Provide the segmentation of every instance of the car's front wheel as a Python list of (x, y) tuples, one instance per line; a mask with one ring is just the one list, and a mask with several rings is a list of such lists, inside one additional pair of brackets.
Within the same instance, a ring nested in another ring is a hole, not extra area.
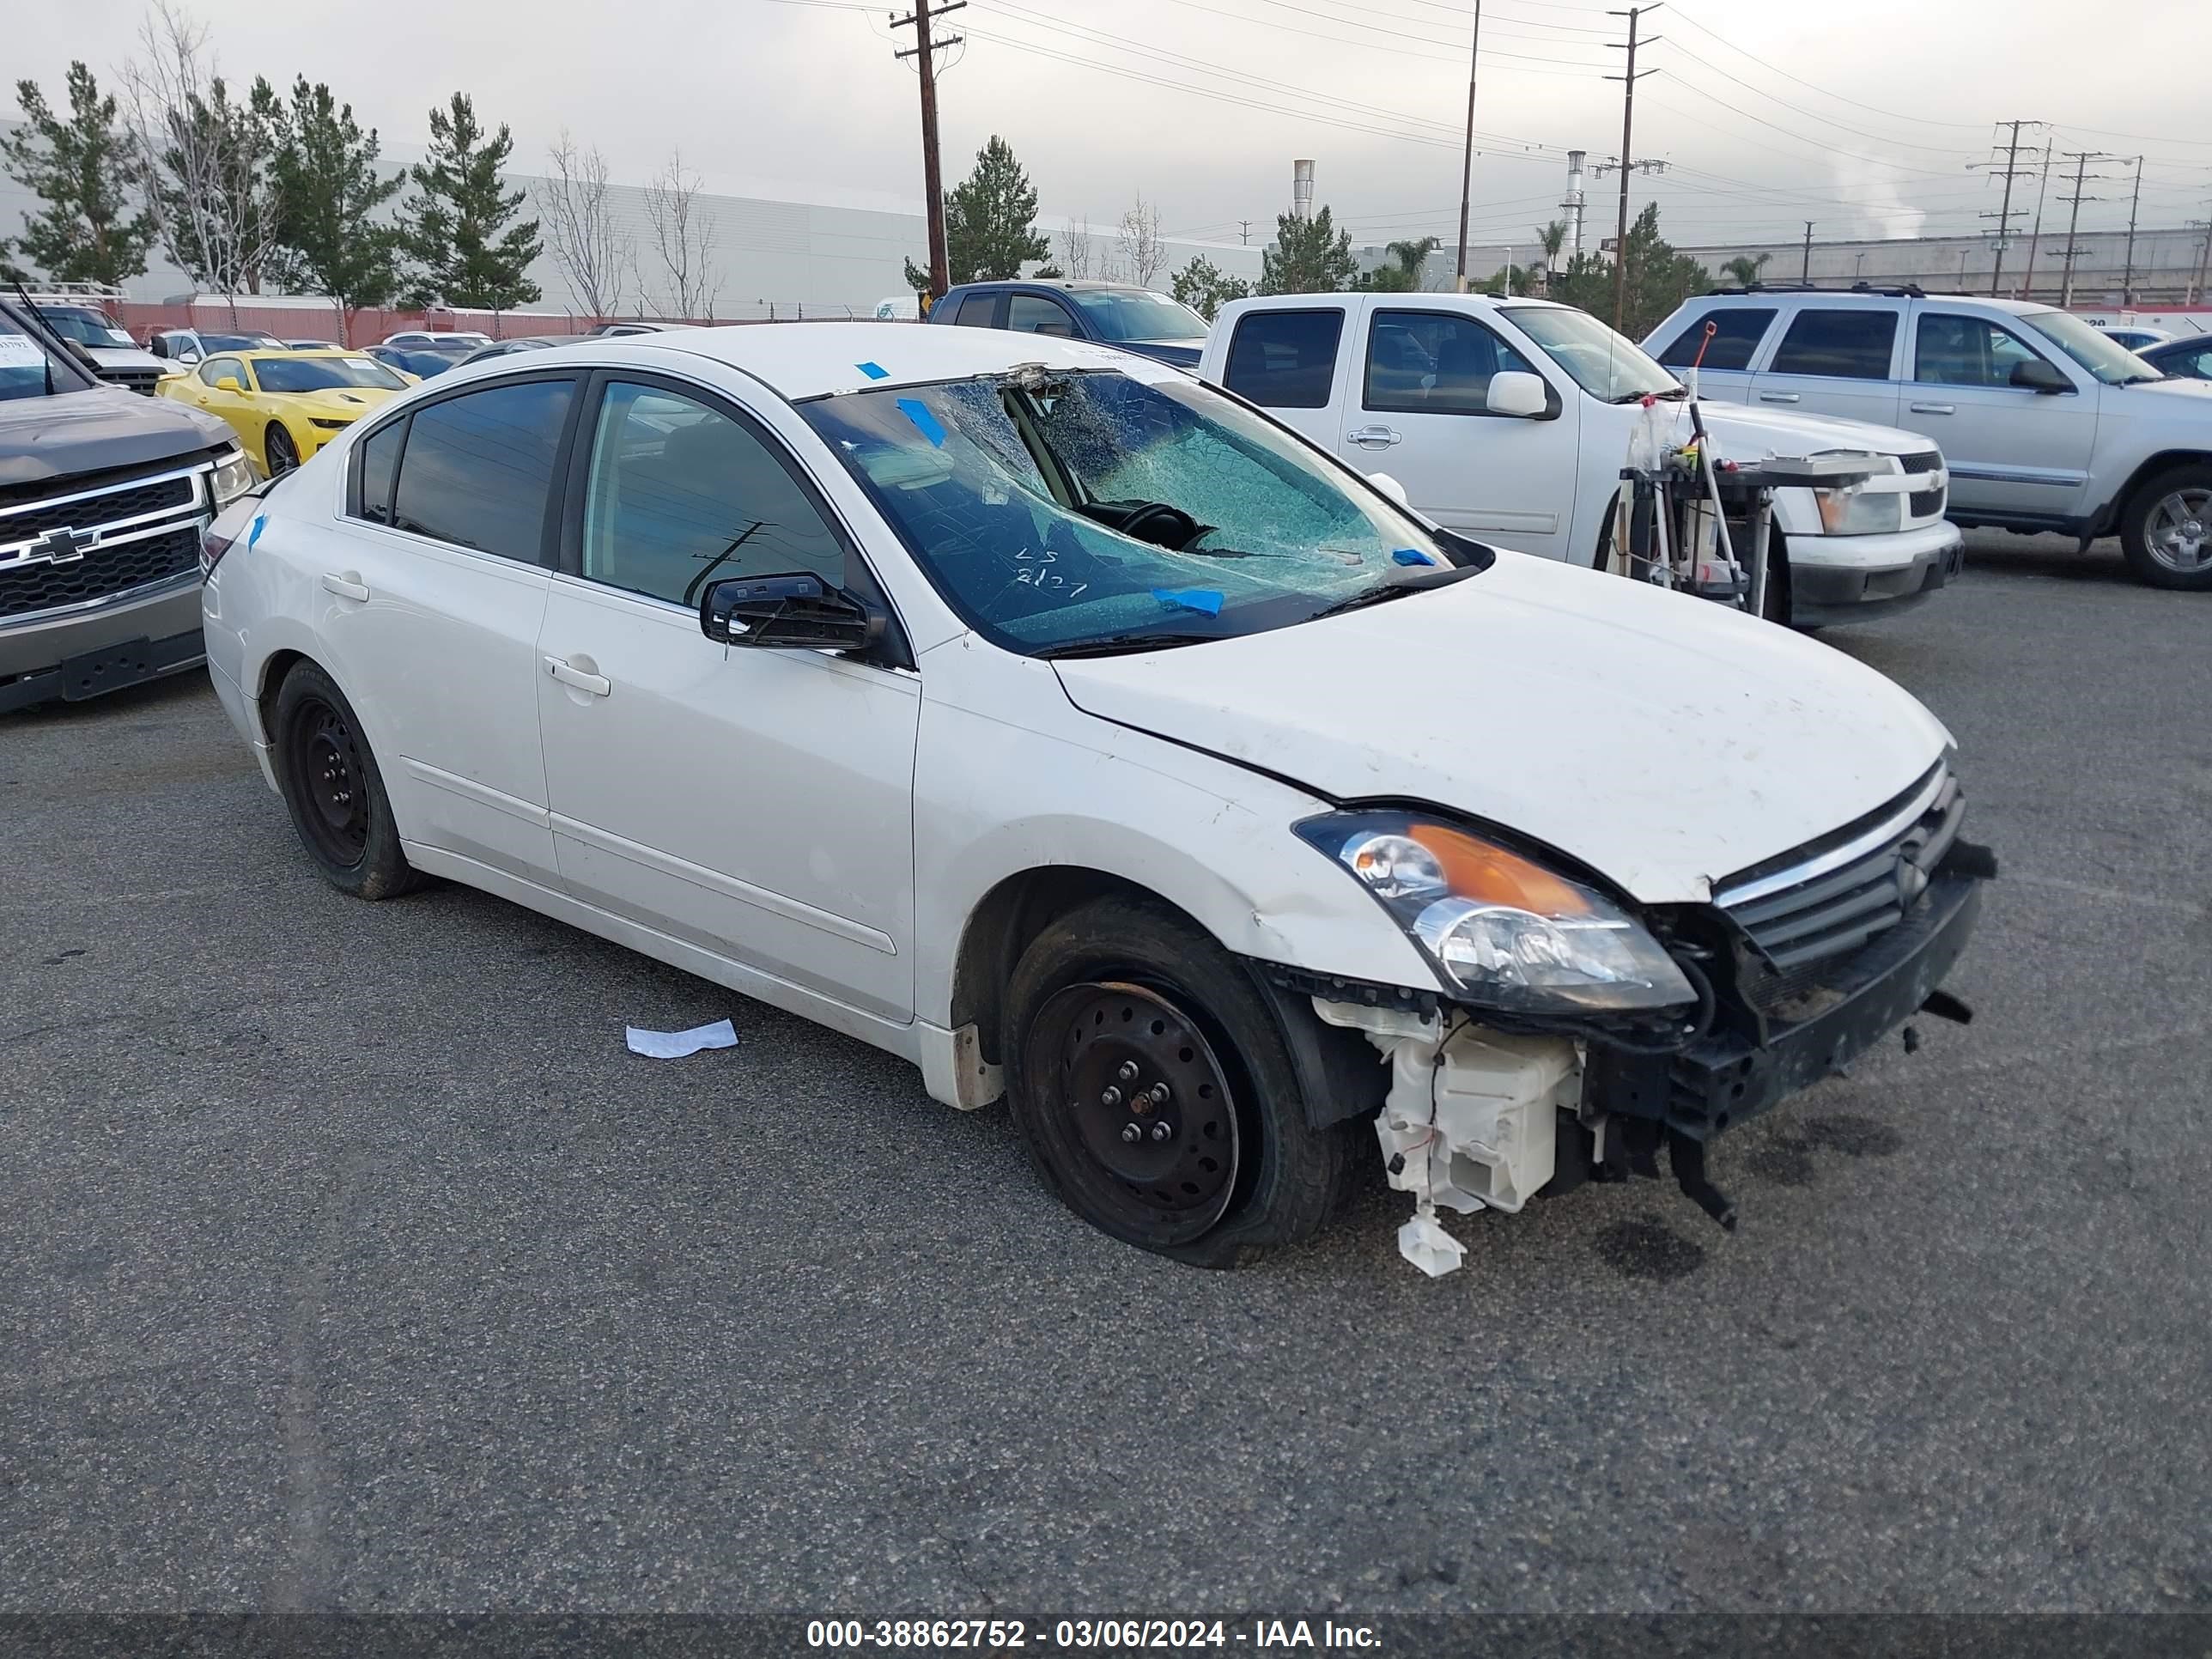
[(1312, 1127), (1289, 1051), (1274, 1017), (1243, 965), (1170, 907), (1138, 897), (1098, 899), (1049, 925), (1024, 951), (1009, 987), (1005, 1045), (1012, 1115), (1039, 1177), (1078, 1214), (1115, 1238), (1199, 1266), (1234, 1267), (1243, 1252), (1310, 1237), (1334, 1212), (1351, 1161), (1353, 1125)]
[(273, 478), (297, 467), (301, 464), (298, 449), (291, 435), (281, 424), (272, 423), (265, 431), (264, 447), (268, 471)]
[(2120, 526), (2124, 555), (2137, 579), (2153, 586), (2191, 591), (2212, 590), (2212, 466), (2193, 464), (2173, 468), (2147, 483), (2132, 498)]
[(374, 900), (396, 896), (419, 886), (424, 878), (408, 864), (381, 778), (357, 717), (335, 684), (320, 668), (304, 660), (293, 667), (279, 688), (271, 718), (272, 756), (279, 785), (302, 845), (331, 884), (356, 896)]

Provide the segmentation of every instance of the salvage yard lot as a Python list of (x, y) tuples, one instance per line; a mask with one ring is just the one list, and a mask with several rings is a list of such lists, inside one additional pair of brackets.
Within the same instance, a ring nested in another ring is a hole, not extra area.
[[(1826, 636), (1923, 697), (1959, 737), (1972, 835), (2005, 864), (1954, 988), (1978, 1011), (1970, 1029), (1923, 1019), (1917, 1057), (1893, 1047), (1720, 1143), (1714, 1170), (1746, 1217), (1730, 1238), (1661, 1182), (1457, 1221), (1468, 1267), (1430, 1282), (1396, 1255), (1406, 1201), (1374, 1181), (1322, 1241), (1232, 1275), (1190, 1271), (1115, 1243), (1071, 1218), (1032, 1181), (1002, 1107), (966, 1118), (927, 1101), (915, 1072), (872, 1050), (489, 897), (453, 888), (367, 906), (324, 887), (198, 676), (0, 726), (0, 1608), (755, 1608), (878, 1616), (1595, 1608), (2212, 1608), (2203, 1389), (2212, 1371), (2212, 724), (2204, 714), (2212, 601), (2135, 586), (2112, 550), (1978, 533), (1964, 584), (1906, 618)], [(729, 1015), (742, 1046), (666, 1064), (625, 1053), (623, 1023), (678, 1028)]]

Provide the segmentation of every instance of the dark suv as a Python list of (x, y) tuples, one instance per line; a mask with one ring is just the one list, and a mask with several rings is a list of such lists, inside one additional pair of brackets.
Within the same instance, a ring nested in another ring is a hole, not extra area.
[(254, 485), (248, 463), (227, 425), (172, 400), (139, 397), (96, 377), (84, 358), (28, 307), (0, 297), (0, 714), (55, 699), (76, 700), (193, 666), (204, 659), (200, 590), (201, 532), (216, 511)]
[(952, 288), (930, 311), (928, 322), (994, 328), (1085, 340), (1146, 356), (1181, 368), (1195, 369), (1209, 326), (1198, 313), (1170, 296), (1139, 287), (1101, 282), (1028, 280), (970, 283)]

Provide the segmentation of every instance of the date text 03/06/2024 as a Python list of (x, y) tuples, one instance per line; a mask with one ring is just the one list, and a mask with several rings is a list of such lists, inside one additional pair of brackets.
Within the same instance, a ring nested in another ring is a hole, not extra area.
[(1016, 1620), (931, 1619), (811, 1620), (805, 1632), (808, 1645), (818, 1649), (964, 1650), (988, 1653), (1031, 1649), (1070, 1650), (1169, 1651), (1204, 1649), (1239, 1649), (1255, 1654), (1329, 1650), (1374, 1650), (1380, 1638), (1371, 1627), (1327, 1620), (1256, 1619), (1243, 1621), (1126, 1618), (1042, 1621)]

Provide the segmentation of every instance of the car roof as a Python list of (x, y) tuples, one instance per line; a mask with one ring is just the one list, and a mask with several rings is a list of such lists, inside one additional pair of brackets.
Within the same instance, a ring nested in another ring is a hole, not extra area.
[(1948, 303), (1966, 303), (1994, 307), (2016, 314), (2038, 313), (2057, 309), (2047, 303), (2020, 301), (1990, 295), (1936, 291), (1918, 294), (1813, 288), (1787, 285), (1741, 290), (1718, 290), (1684, 301), (1684, 308), (1714, 304), (1751, 304), (1771, 307), (1782, 301), (1796, 301), (1822, 306), (1861, 304), (1887, 306), (1915, 299)]
[(1176, 371), (1110, 349), (1057, 337), (975, 328), (933, 328), (907, 323), (866, 320), (760, 324), (672, 330), (648, 336), (580, 340), (574, 349), (582, 355), (605, 354), (616, 362), (647, 364), (679, 355), (727, 364), (793, 401), (828, 394), (967, 379), (1030, 364), (1063, 369), (1117, 368), (1147, 378), (1175, 375)]

